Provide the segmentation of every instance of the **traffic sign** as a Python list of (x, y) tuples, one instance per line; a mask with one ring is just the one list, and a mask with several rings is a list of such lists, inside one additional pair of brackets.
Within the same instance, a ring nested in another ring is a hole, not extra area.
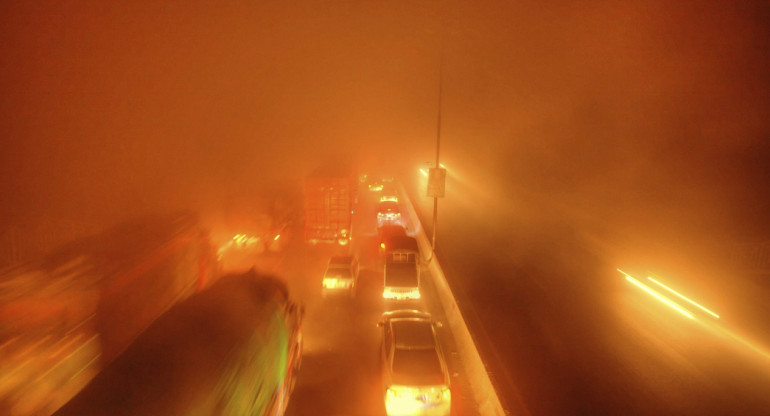
[(446, 169), (442, 168), (430, 168), (429, 170), (427, 190), (427, 197), (440, 198), (445, 196), (445, 189)]

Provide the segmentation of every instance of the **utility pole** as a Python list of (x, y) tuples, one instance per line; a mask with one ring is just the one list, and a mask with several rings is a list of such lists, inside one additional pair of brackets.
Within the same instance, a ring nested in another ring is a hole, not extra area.
[[(440, 71), (439, 84), (438, 107), (437, 125), (436, 158), (435, 167), (437, 170), (440, 166), (440, 149), (441, 127), (442, 94), (443, 84), (443, 50), (442, 52)], [(433, 219), (432, 234), (432, 249), (435, 253), (436, 232), (437, 224), (437, 205), (438, 197), (434, 195)]]
[(428, 262), (435, 255), (437, 226), (438, 198), (444, 197), (445, 191), (446, 170), (441, 167), (440, 160), (441, 126), (442, 122), (443, 80), (444, 50), (444, 30), (442, 22), (440, 32), (439, 77), (439, 86), (437, 120), (436, 155), (435, 167), (430, 169), (428, 173), (428, 179), (427, 196), (433, 197), (433, 219), (431, 249), (431, 256)]

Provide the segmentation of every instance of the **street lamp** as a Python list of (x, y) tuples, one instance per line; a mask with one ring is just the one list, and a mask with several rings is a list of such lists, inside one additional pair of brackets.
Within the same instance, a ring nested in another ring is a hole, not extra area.
[(438, 105), (437, 126), (436, 155), (435, 167), (428, 170), (428, 176), (427, 197), (433, 197), (434, 202), (433, 213), (432, 240), (432, 250), (431, 259), (435, 250), (436, 235), (437, 223), (437, 210), (438, 198), (444, 197), (445, 191), (445, 185), (446, 171), (440, 163), (440, 146), (441, 124), (442, 97), (443, 77), (443, 55), (440, 70)]

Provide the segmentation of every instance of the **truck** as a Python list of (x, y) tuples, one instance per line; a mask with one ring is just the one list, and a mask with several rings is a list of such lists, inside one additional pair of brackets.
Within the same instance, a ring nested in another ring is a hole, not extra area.
[(420, 284), (420, 257), (417, 242), (414, 238), (402, 235), (393, 235), (385, 240), (384, 257), (385, 262), (384, 271), (384, 281), (383, 298), (400, 300), (405, 299), (418, 299), (421, 297), (419, 288)]
[(341, 245), (347, 245), (352, 237), (352, 216), (353, 206), (356, 196), (356, 185), (350, 174), (344, 169), (329, 168), (317, 170), (306, 178), (304, 186), (305, 240), (313, 244), (324, 242), (337, 243)]
[(274, 277), (261, 275), (251, 270), (245, 273), (225, 275), (209, 288), (176, 305), (156, 320), (125, 351), (100, 373), (78, 394), (56, 412), (55, 416), (71, 416), (104, 414), (137, 415), (242, 415), (279, 416), (284, 415), (302, 359), (302, 341), (301, 326), (304, 309), (290, 299), (286, 283)]
[(33, 259), (0, 275), (0, 384), (0, 414), (25, 416), (50, 415), (78, 392), (159, 316), (178, 302), (211, 285), (215, 278), (215, 251), (209, 242), (207, 233), (193, 213), (175, 213), (134, 218), (93, 235), (70, 241), (39, 258)]
[(394, 232), (390, 235), (384, 235), (382, 238), (381, 248), (383, 249), (386, 263), (391, 262), (419, 264), (419, 248), (416, 239), (404, 234)]

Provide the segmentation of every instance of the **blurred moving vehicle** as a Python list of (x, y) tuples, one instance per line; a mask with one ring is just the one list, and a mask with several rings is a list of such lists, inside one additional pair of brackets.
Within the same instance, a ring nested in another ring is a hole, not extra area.
[(210, 213), (209, 219), (212, 239), (217, 246), (217, 257), (222, 273), (247, 271), (256, 265), (259, 257), (265, 254), (282, 251), (290, 239), (290, 229), (298, 214), (297, 203), (298, 199), (291, 197), (280, 190), (263, 189), (256, 192), (241, 192), (232, 194), (223, 199), (220, 206)]
[(438, 341), (435, 327), (441, 325), (432, 321), (429, 314), (414, 310), (397, 310), (384, 313), (379, 324), (383, 332), (381, 356), (382, 360), (382, 378), (385, 407), (388, 415), (449, 415), (451, 407), (451, 394), (449, 372), (443, 352)]
[(302, 356), (301, 326), (304, 309), (290, 300), (285, 283), (274, 278), (257, 275), (253, 270), (243, 274), (225, 276), (209, 288), (176, 305), (150, 325), (123, 353), (92, 380), (83, 390), (56, 412), (56, 416), (109, 415), (252, 415), (283, 416), (294, 387)]
[(347, 245), (352, 237), (352, 216), (353, 206), (356, 196), (356, 186), (350, 175), (345, 170), (330, 168), (318, 170), (306, 178), (304, 191), (305, 227), (305, 240), (313, 244), (320, 242), (335, 242), (341, 245)]
[(378, 207), (377, 214), (377, 220), (378, 228), (383, 226), (387, 224), (394, 225), (402, 225), (401, 219), (401, 215), (399, 207), (397, 202), (388, 200), (380, 202)]
[(343, 293), (351, 297), (355, 296), (355, 290), (357, 283), (359, 272), (359, 265), (356, 256), (333, 256), (330, 259), (323, 277), (322, 285), (323, 289), (322, 294), (325, 297), (331, 294)]
[(154, 321), (174, 304), (211, 285), (215, 278), (215, 251), (197, 215), (189, 213), (134, 218), (95, 235), (72, 241), (59, 247), (42, 258), (0, 273), (0, 415), (34, 416), (51, 414), (74, 396)]
[[(415, 264), (419, 263), (419, 247), (416, 239), (405, 234), (400, 234), (399, 231), (391, 228), (387, 231), (390, 235), (383, 234), (382, 242), (380, 247), (383, 249), (386, 261), (407, 262)], [(403, 228), (401, 226), (394, 226)]]

